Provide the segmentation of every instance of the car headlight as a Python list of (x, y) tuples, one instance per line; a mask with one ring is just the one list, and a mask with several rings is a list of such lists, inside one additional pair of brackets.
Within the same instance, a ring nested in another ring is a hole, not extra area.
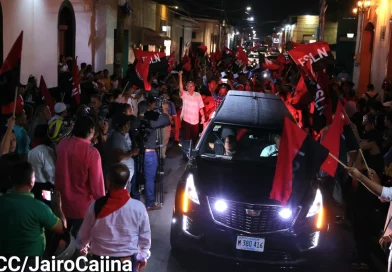
[(317, 189), (315, 198), (312, 205), (311, 206), (306, 217), (311, 217), (317, 214), (321, 211), (322, 211), (323, 207), (323, 202), (322, 195), (320, 189)]
[(283, 209), (279, 211), (279, 215), (282, 219), (286, 220), (291, 218), (292, 216), (292, 210), (288, 208), (283, 208)]
[(199, 199), (198, 196), (194, 183), (194, 179), (192, 174), (190, 174), (187, 178), (185, 188), (183, 202), (183, 212), (188, 212), (189, 204), (189, 200), (199, 205), (200, 205)]
[(215, 210), (219, 211), (217, 212), (222, 212), (226, 211), (228, 207), (226, 202), (223, 200), (219, 200), (215, 202), (214, 206)]

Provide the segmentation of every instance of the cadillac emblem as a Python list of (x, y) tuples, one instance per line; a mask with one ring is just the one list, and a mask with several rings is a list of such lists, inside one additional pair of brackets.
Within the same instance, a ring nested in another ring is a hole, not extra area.
[(260, 216), (261, 210), (258, 210), (246, 209), (246, 214), (253, 217)]

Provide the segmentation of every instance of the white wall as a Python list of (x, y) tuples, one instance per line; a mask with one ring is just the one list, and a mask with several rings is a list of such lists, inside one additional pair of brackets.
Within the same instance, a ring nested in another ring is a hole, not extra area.
[(95, 42), (94, 40), (95, 48), (95, 71), (101, 71), (105, 69), (109, 69), (109, 74), (113, 74), (114, 52), (114, 31), (117, 27), (117, 8), (116, 1), (108, 0), (100, 0), (96, 5), (96, 17), (97, 19), (95, 25), (96, 29)]
[[(376, 10), (377, 17), (377, 21), (372, 23), (375, 23), (375, 28), (373, 50), (372, 62), (371, 77), (371, 83), (374, 84), (375, 88), (379, 93), (382, 97), (384, 94), (382, 88), (382, 84), (386, 76), (387, 72), (388, 61), (388, 57), (390, 41), (391, 25), (389, 21), (392, 8), (392, 0), (380, 0), (378, 6)], [(385, 39), (381, 42), (381, 28), (386, 25)]]
[[(58, 44), (58, 13), (63, 0), (0, 0), (2, 6), (4, 25), (3, 29), (4, 53), (5, 58), (17, 37), (22, 30), (24, 31), (21, 74), (21, 82), (26, 84), (30, 73), (38, 78), (43, 75), (49, 88), (57, 86)], [(93, 12), (93, 0), (71, 0), (75, 12), (76, 28), (76, 32), (75, 53), (78, 58), (78, 63), (87, 62), (85, 63), (94, 64), (95, 19)]]
[(192, 23), (183, 20), (177, 19), (173, 19), (171, 38), (172, 42), (171, 43), (171, 51), (175, 51), (175, 61), (181, 61), (179, 54), (180, 50), (180, 38), (183, 37), (183, 46), (182, 51), (184, 55), (185, 51), (185, 46), (187, 42), (191, 42), (192, 38)]

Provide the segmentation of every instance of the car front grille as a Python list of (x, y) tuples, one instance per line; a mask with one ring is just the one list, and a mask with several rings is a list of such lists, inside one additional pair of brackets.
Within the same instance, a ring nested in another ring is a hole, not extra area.
[[(251, 204), (224, 200), (227, 205), (227, 209), (223, 212), (218, 211), (214, 208), (216, 202), (221, 199), (210, 197), (208, 198), (209, 207), (214, 221), (229, 228), (251, 234), (260, 234), (277, 232), (289, 229), (294, 223), (299, 213), (301, 208), (299, 207), (293, 210), (293, 214), (290, 218), (285, 220), (280, 217), (279, 212), (282, 208), (282, 206), (278, 205)], [(257, 215), (253, 216), (249, 215), (249, 210), (256, 211)]]

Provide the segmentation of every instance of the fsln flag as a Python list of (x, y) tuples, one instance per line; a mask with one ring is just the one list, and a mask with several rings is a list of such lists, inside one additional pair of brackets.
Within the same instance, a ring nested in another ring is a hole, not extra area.
[(293, 164), (297, 156), (303, 156), (306, 158), (304, 167), (306, 167), (308, 177), (309, 176), (315, 174), (326, 159), (328, 155), (328, 150), (318, 143), (315, 140), (292, 121), (286, 117), (284, 121), (283, 130), (278, 155), (274, 179), (272, 189), (270, 195), (270, 199), (279, 201), (282, 205), (286, 205), (289, 200), (293, 190), (294, 169), (293, 168)]

